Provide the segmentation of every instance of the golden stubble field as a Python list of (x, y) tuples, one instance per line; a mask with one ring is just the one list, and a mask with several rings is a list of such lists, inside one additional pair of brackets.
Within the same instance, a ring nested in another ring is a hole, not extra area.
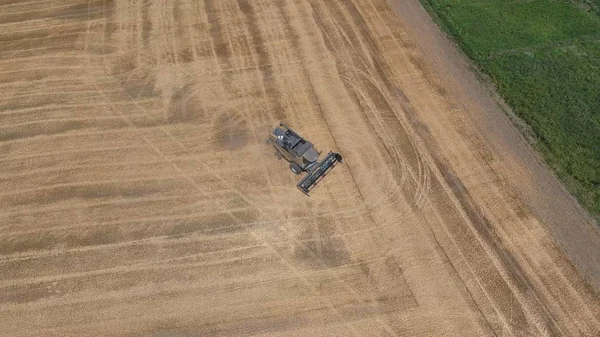
[[(105, 0), (101, 1), (1, 0), (0, 11), (0, 335), (13, 336), (366, 336), (599, 335), (600, 306), (597, 293), (575, 268), (544, 225), (520, 198), (516, 185), (465, 116), (465, 110), (438, 80), (392, 9), (384, 0), (214, 0), (192, 1)], [(346, 159), (307, 198), (294, 187), (297, 179), (265, 143), (268, 133), (280, 120), (288, 123), (324, 151), (338, 150)]]

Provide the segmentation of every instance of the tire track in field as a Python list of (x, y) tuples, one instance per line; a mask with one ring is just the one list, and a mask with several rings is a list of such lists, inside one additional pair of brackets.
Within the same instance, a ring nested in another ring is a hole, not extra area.
[[(340, 73), (344, 73), (345, 69), (349, 69), (361, 74), (364, 72), (352, 66), (346, 61), (346, 57), (339, 51), (345, 47), (334, 47), (334, 39), (326, 32), (336, 32), (342, 29), (335, 25), (335, 19), (329, 16), (327, 17), (333, 22), (335, 29), (327, 29), (325, 26), (324, 20), (320, 19), (318, 13), (324, 13), (328, 15), (328, 10), (324, 8), (320, 10), (311, 3), (316, 23), (321, 27), (321, 30), (326, 42), (332, 49), (334, 54), (342, 61), (340, 65), (338, 65)], [(357, 55), (352, 58), (355, 59), (354, 63), (359, 63), (361, 67), (368, 69), (368, 65), (361, 60)], [(399, 172), (393, 176), (397, 181), (397, 185), (401, 186), (403, 175), (398, 176)], [(367, 79), (377, 87), (378, 87), (374, 79), (371, 75), (366, 74), (364, 79)], [(381, 194), (381, 198), (387, 198), (394, 191), (389, 191)], [(417, 187), (417, 196), (421, 195), (424, 192), (419, 192), (421, 184), (416, 179)], [(396, 158), (388, 147), (385, 151), (388, 153), (390, 158)], [(345, 38), (338, 38), (337, 41), (350, 39), (347, 37)], [(407, 166), (401, 164), (403, 171)], [(421, 170), (421, 166), (419, 163), (419, 173)], [(378, 92), (382, 93), (381, 89), (378, 89)], [(380, 141), (381, 144), (385, 144), (385, 142)], [(376, 130), (373, 134), (377, 135)], [(420, 198), (416, 198), (416, 200), (420, 200)], [(376, 101), (374, 98), (372, 101)], [(404, 129), (404, 125), (403, 127), (400, 129)], [(376, 203), (379, 200), (375, 200)]]
[[(303, 239), (299, 239), (300, 242), (312, 242), (322, 240), (326, 240), (338, 238), (352, 237), (358, 235), (370, 234), (371, 236), (376, 231), (381, 231), (393, 225), (394, 224), (388, 224), (365, 227), (358, 230), (348, 231), (338, 234), (332, 234), (316, 239), (305, 240)], [(341, 211), (336, 213), (330, 212), (324, 214), (301, 217), (288, 218), (276, 221), (274, 220), (248, 223), (252, 225), (272, 223), (284, 223), (287, 221), (303, 221), (311, 219), (316, 219), (328, 217), (335, 217), (339, 220), (354, 218), (356, 215), (348, 216), (345, 212)], [(104, 227), (114, 223), (129, 224), (133, 222), (155, 221), (159, 221), (161, 217), (146, 217), (144, 218), (116, 222), (112, 221), (108, 222), (104, 221), (100, 223)], [(181, 219), (194, 219), (204, 213), (198, 212), (189, 215), (173, 217), (171, 216), (161, 218), (166, 219), (170, 218), (174, 220)], [(214, 230), (219, 232), (223, 229), (229, 230), (233, 228), (239, 228), (238, 224)], [(172, 207), (169, 213), (179, 213), (179, 210), (175, 211)], [(82, 223), (77, 227), (81, 228), (85, 227), (86, 223)], [(98, 224), (95, 222), (88, 224), (94, 227)], [(159, 200), (167, 201), (170, 198), (164, 198), (164, 197)], [(241, 208), (239, 211), (247, 210), (249, 208)], [(173, 198), (183, 198), (183, 196), (177, 196)], [(182, 209), (190, 206), (181, 206)], [(193, 205), (198, 207), (198, 202)], [(231, 208), (232, 212), (237, 209)], [(62, 228), (55, 228), (56, 230), (60, 230)], [(90, 207), (94, 207), (94, 205), (90, 205)]]
[[(385, 321), (378, 317), (376, 319), (378, 323), (382, 326), (387, 333), (392, 335), (396, 335), (396, 333), (392, 327)], [(303, 67), (304, 74), (308, 79), (309, 83), (311, 83), (312, 93), (312, 98), (318, 107), (318, 99), (314, 90), (314, 87), (310, 81), (310, 78), (307, 73), (307, 68)], [(318, 256), (311, 250), (308, 251), (311, 256), (313, 260), (319, 260), (322, 267), (327, 268), (326, 263), (322, 257)], [(352, 293), (355, 298), (358, 298), (358, 294), (356, 292), (351, 286), (347, 285), (346, 287), (350, 293)], [(371, 296), (372, 300), (371, 305), (375, 305), (376, 301), (372, 294)], [(297, 45), (293, 45), (299, 55), (303, 55), (299, 51)], [(370, 214), (368, 213), (370, 217), (372, 223), (377, 227), (376, 223)], [(333, 138), (333, 135), (328, 126), (329, 133)], [(293, 33), (293, 31), (288, 22), (287, 25)], [(322, 110), (321, 112), (321, 116), (324, 117)], [(288, 21), (284, 15), (284, 19), (286, 19), (286, 23)], [(280, 6), (281, 14), (283, 11)], [(346, 285), (343, 281), (342, 284)], [(358, 186), (355, 187), (358, 188)]]
[[(404, 42), (401, 36), (400, 36), (394, 32), (389, 32), (396, 38), (394, 42), (402, 49), (408, 48), (412, 49), (411, 45), (404, 44), (400, 45), (399, 41)], [(438, 240), (434, 230), (430, 226), (430, 230), (438, 245), (447, 257), (449, 261), (451, 261), (447, 254), (447, 253)], [(486, 316), (481, 308), (477, 303), (471, 291), (469, 291), (469, 295), (471, 299), (475, 304), (480, 313), (483, 317), (487, 317)], [(452, 263), (453, 268), (456, 275), (460, 278), (461, 282), (467, 285), (467, 283), (463, 277), (458, 271), (454, 263)], [(487, 328), (496, 335), (496, 331), (490, 324), (489, 319), (486, 319)], [(402, 92), (400, 96), (410, 107), (410, 103), (406, 97)], [(440, 223), (444, 223), (437, 211), (434, 211)], [(371, 5), (372, 5), (375, 12), (379, 14), (378, 10), (376, 9), (374, 4), (371, 1)], [(486, 292), (487, 300), (490, 304), (492, 300)], [(451, 239), (455, 247), (459, 247), (455, 240)], [(482, 290), (484, 288), (478, 280), (477, 283)], [(496, 312), (498, 312), (498, 307), (492, 304)], [(389, 31), (391, 30), (388, 24), (384, 24)], [(462, 251), (460, 253), (462, 258), (466, 260)], [(386, 56), (382, 54), (384, 61)]]
[[(380, 75), (379, 77), (386, 79), (387, 79), (387, 76), (383, 70), (383, 69), (379, 68), (382, 66), (376, 68), (378, 69)], [(392, 85), (388, 82), (387, 84), (384, 84), (384, 87), (388, 87), (388, 88)], [(382, 63), (380, 64), (387, 64), (382, 61), (377, 61), (380, 62)], [(401, 127), (406, 130), (406, 126)], [(383, 93), (383, 91), (379, 90), (379, 92)], [(388, 102), (392, 102), (388, 99), (387, 100)], [(345, 4), (349, 6), (351, 4)], [(376, 47), (375, 50), (377, 50)], [(420, 151), (417, 152), (420, 153)]]
[[(244, 36), (245, 46), (249, 53), (256, 71), (261, 73), (263, 81), (261, 88), (260, 98), (263, 106), (267, 107), (267, 113), (258, 113), (258, 125), (274, 125), (277, 118), (274, 118), (270, 105), (270, 101), (274, 99), (279, 103), (279, 97), (271, 97), (270, 94), (274, 94), (266, 89), (265, 78), (270, 76), (260, 68), (265, 61), (266, 56), (268, 65), (270, 62), (266, 53), (266, 46), (263, 45), (264, 41), (261, 37), (258, 28), (254, 11), (249, 2), (241, 1), (237, 1), (237, 7), (235, 11), (238, 18), (240, 13), (245, 21), (245, 26), (251, 25), (250, 32), (244, 28)], [(263, 163), (260, 168), (264, 174), (268, 187), (270, 200), (273, 205), (277, 205), (278, 201), (275, 197), (275, 190), (272, 177), (272, 173), (268, 170), (273, 167)], [(248, 105), (244, 106), (245, 118), (250, 125), (257, 143), (261, 143), (265, 140), (260, 138), (258, 129), (250, 116), (251, 112)], [(275, 211), (277, 219), (271, 222), (272, 225), (277, 223), (284, 224), (289, 222), (289, 217), (286, 217), (283, 210), (275, 206)], [(234, 66), (239, 70), (238, 75), (244, 77), (247, 82), (249, 72), (241, 70), (247, 67), (243, 63)], [(283, 114), (279, 110), (282, 104), (277, 104), (278, 114)], [(252, 45), (255, 44), (254, 52), (252, 52)], [(247, 54), (242, 50), (241, 56)], [(259, 45), (256, 44), (260, 38)], [(250, 87), (248, 91), (252, 90)], [(233, 45), (231, 45), (233, 51)]]
[[(387, 92), (392, 92), (390, 88), (394, 87), (389, 82), (387, 77), (381, 68), (380, 64), (386, 64), (379, 60), (372, 60), (373, 66), (370, 66), (368, 60), (374, 57), (372, 54), (367, 56), (360, 56), (361, 53), (354, 47), (355, 43), (360, 45), (359, 41), (368, 40), (365, 36), (361, 38), (355, 37), (351, 34), (346, 34), (344, 39), (349, 45), (355, 55), (350, 57), (351, 61), (348, 61), (346, 55), (337, 53), (343, 62), (340, 65), (340, 73), (343, 74), (348, 71), (355, 74), (367, 81), (377, 90), (372, 94), (370, 93), (364, 96), (372, 98), (368, 99), (376, 105), (380, 102), (384, 102), (385, 106), (379, 106), (376, 111), (388, 111), (395, 114), (397, 108)], [(413, 176), (417, 187), (414, 198), (417, 208), (422, 202), (422, 196), (426, 194), (427, 188), (422, 177), (426, 175), (420, 154), (413, 141), (406, 133), (405, 140), (396, 141), (395, 144), (409, 143), (412, 148), (414, 153), (404, 153), (404, 158), (415, 162), (417, 167), (417, 174)], [(328, 31), (343, 31), (345, 27), (350, 27), (343, 15), (331, 16), (331, 11), (326, 5), (323, 10), (327, 15), (336, 29)], [(408, 127), (399, 120), (399, 126), (390, 128), (391, 130), (406, 130)], [(398, 181), (398, 185), (402, 186), (402, 176), (401, 172), (396, 172), (395, 177)], [(408, 166), (402, 161), (398, 161), (404, 171)], [(372, 42), (369, 47), (369, 50), (377, 50)], [(390, 158), (395, 158), (390, 149), (387, 149)], [(372, 69), (376, 69), (377, 77), (371, 74)], [(360, 23), (357, 27), (365, 27), (366, 23)], [(338, 22), (340, 19), (344, 23), (340, 26)], [(388, 123), (395, 119), (387, 119)], [(322, 25), (324, 33), (326, 28)], [(342, 50), (339, 46), (336, 50)], [(325, 32), (323, 36), (328, 36)], [(379, 95), (383, 97), (376, 97)], [(387, 143), (382, 141), (383, 144)]]
[[(422, 76), (429, 80), (430, 75), (424, 75)], [(434, 89), (435, 87), (437, 91), (441, 91), (437, 89), (440, 86), (438, 85), (434, 85)], [(510, 211), (512, 209), (511, 207), (507, 206), (507, 209)], [(533, 279), (536, 279), (535, 273), (533, 273)], [(540, 302), (540, 305), (542, 305), (542, 308), (541, 310), (547, 310), (543, 308), (543, 306)], [(531, 233), (529, 232), (526, 234), (531, 236)], [(516, 237), (521, 237), (522, 235), (520, 234)], [(532, 236), (531, 239), (535, 241), (535, 240)], [(439, 94), (443, 96), (443, 92)], [(501, 197), (498, 197), (503, 200), (505, 200)], [(494, 170), (492, 169), (494, 168), (490, 167), (491, 170)], [(398, 44), (398, 41), (396, 41), (396, 44)], [(400, 46), (401, 49), (404, 46)], [(382, 56), (385, 58), (385, 55)], [(552, 317), (549, 319), (553, 319)], [(389, 25), (388, 28), (389, 30)], [(480, 146), (483, 147), (485, 146)], [(512, 225), (511, 228), (513, 227)], [(502, 235), (505, 236), (507, 235)], [(548, 317), (547, 320), (548, 321)]]
[[(306, 286), (308, 287), (318, 294), (315, 289), (310, 283), (306, 281), (296, 268), (287, 260), (267, 241), (250, 227), (244, 224), (244, 227), (258, 240), (262, 242), (271, 250), (273, 254), (279, 258), (285, 265), (302, 279)], [(197, 187), (200, 192), (203, 192), (202, 187), (197, 185), (197, 184), (194, 180), (189, 178), (178, 166), (173, 163), (173, 167), (184, 179), (189, 181), (193, 185)], [(165, 156), (149, 139), (142, 135), (142, 139), (155, 149), (160, 156)], [(116, 112), (120, 114), (131, 127), (135, 127), (135, 125), (127, 119), (127, 116), (123, 115), (122, 112), (115, 108)], [(161, 127), (160, 129), (166, 134), (175, 142), (183, 146), (180, 142), (179, 142), (165, 129)], [(335, 307), (328, 303), (329, 308), (343, 319)], [(218, 174), (208, 167), (204, 167), (221, 180), (224, 180)], [(247, 199), (240, 192), (234, 189), (234, 191), (243, 199)], [(356, 336), (356, 328), (352, 327), (351, 332)], [(237, 221), (237, 219), (232, 214), (232, 218)], [(352, 324), (350, 321), (346, 324)], [(138, 108), (143, 109), (143, 106)], [(221, 205), (215, 205), (218, 207)]]
[(549, 322), (548, 319), (547, 322)]

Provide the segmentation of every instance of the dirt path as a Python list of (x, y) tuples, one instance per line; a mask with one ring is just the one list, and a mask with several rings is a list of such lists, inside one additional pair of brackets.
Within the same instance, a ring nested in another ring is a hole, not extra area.
[[(8, 336), (129, 335), (166, 336), (370, 336), (595, 335), (600, 332), (598, 295), (571, 264), (549, 233), (546, 221), (521, 187), (529, 168), (513, 178), (512, 152), (490, 146), (470, 101), (446, 81), (447, 74), (432, 72), (438, 61), (428, 61), (429, 49), (414, 43), (420, 34), (403, 26), (385, 0), (245, 0), (163, 1), (132, 0), (72, 1), (34, 0), (22, 2), (0, 1), (0, 179), (0, 318), (0, 334)], [(345, 158), (308, 199), (295, 189), (295, 178), (264, 143), (267, 134), (280, 119), (286, 121), (323, 150), (339, 150)]]

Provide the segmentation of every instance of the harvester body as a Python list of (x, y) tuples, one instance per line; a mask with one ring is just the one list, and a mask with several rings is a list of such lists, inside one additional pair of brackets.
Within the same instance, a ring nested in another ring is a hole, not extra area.
[(269, 142), (272, 143), (276, 150), (275, 155), (278, 159), (285, 158), (290, 164), (290, 170), (296, 174), (304, 172), (309, 173), (296, 185), (300, 190), (307, 195), (310, 191), (337, 163), (342, 162), (342, 156), (334, 152), (329, 152), (327, 156), (321, 161), (318, 160), (321, 152), (316, 150), (311, 142), (306, 140), (285, 124), (280, 123), (279, 127), (274, 129), (269, 138)]

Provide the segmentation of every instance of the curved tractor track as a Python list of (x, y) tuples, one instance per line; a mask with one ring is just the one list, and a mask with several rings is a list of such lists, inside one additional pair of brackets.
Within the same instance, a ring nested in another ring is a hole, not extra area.
[[(511, 175), (466, 116), (466, 109), (441, 83), (389, 5), (384, 0), (207, 0), (199, 1), (99, 0), (0, 1), (0, 318), (1, 336), (137, 335), (152, 336), (539, 336), (600, 334), (600, 306), (593, 282), (582, 278), (544, 224), (523, 201)], [(340, 151), (346, 159), (307, 198), (294, 188), (297, 180), (264, 142), (270, 130), (282, 119), (322, 149)], [(598, 244), (598, 232), (590, 229), (589, 239)]]

